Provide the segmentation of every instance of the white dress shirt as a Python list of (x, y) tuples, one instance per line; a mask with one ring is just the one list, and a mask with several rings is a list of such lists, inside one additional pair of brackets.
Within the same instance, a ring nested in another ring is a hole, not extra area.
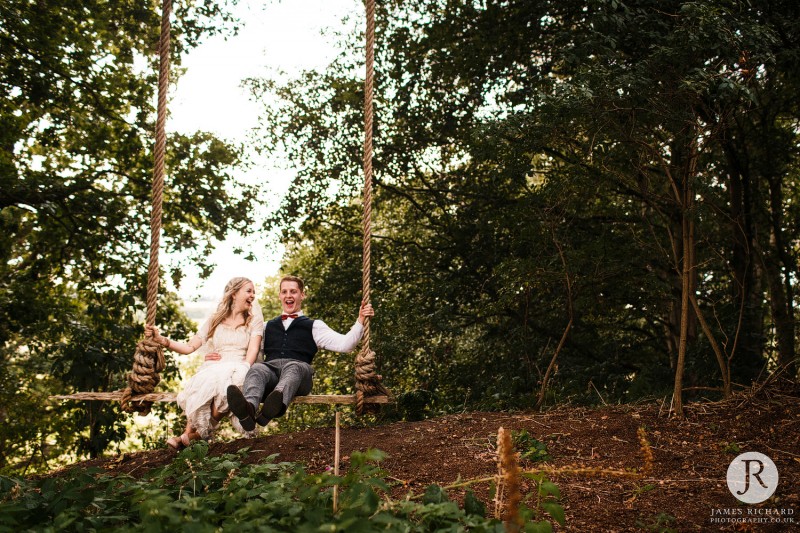
[[(350, 330), (345, 334), (338, 333), (331, 328), (321, 320), (315, 318), (312, 329), (312, 336), (318, 348), (338, 352), (349, 352), (355, 349), (363, 334), (363, 325), (357, 320)], [(294, 319), (289, 317), (282, 321), (284, 328), (287, 329)], [(300, 311), (296, 314), (302, 316), (304, 312)]]

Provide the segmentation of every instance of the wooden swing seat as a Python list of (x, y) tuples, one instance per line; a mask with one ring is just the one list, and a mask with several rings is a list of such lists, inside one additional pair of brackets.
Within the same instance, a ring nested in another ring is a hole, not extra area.
[[(295, 397), (292, 403), (303, 404), (322, 404), (351, 405), (356, 403), (356, 395), (308, 395)], [(108, 401), (121, 401), (124, 391), (114, 391), (112, 392), (82, 392), (66, 395), (55, 395), (50, 398), (67, 400)], [(176, 401), (177, 394), (173, 392), (155, 392), (131, 397), (131, 404), (140, 401), (170, 403)], [(391, 397), (384, 395), (363, 398), (366, 404), (387, 404), (392, 402)]]

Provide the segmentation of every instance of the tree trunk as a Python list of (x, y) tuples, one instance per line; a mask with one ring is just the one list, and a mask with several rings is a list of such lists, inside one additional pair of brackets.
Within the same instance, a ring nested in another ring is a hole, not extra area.
[(735, 148), (725, 147), (729, 165), (729, 181), (731, 233), (732, 239), (731, 264), (732, 273), (731, 288), (732, 299), (738, 307), (739, 318), (733, 344), (725, 347), (731, 365), (736, 353), (742, 367), (751, 368), (758, 367), (763, 359), (765, 341), (764, 326), (764, 314), (762, 300), (762, 270), (755, 254), (756, 240), (756, 231), (753, 216), (753, 186), (750, 176), (739, 164)]
[[(678, 355), (676, 363), (673, 397), (673, 412), (675, 416), (680, 418), (684, 417), (682, 398), (683, 382), (690, 316), (690, 299), (692, 268), (691, 260), (693, 255), (691, 251), (693, 244), (691, 233), (693, 224), (689, 220), (688, 204), (682, 211), (682, 233), (683, 249), (681, 279), (682, 287), (681, 298), (680, 335), (678, 345)], [(686, 180), (685, 192), (690, 189)], [(688, 194), (684, 194), (684, 200), (688, 200)]]
[(796, 375), (794, 337), (795, 328), (793, 314), (794, 312), (792, 302), (787, 298), (784, 285), (780, 262), (776, 260), (772, 253), (762, 251), (761, 257), (768, 286), (769, 301), (773, 324), (775, 328), (775, 338), (777, 350), (777, 361), (780, 366), (786, 367), (788, 374), (794, 379)]
[(696, 140), (692, 139), (689, 143), (689, 151), (679, 184), (674, 182), (676, 195), (681, 208), (681, 233), (682, 251), (680, 263), (681, 267), (681, 302), (680, 335), (678, 347), (678, 356), (676, 364), (673, 397), (673, 415), (680, 418), (684, 417), (682, 397), (685, 363), (688, 344), (690, 323), (694, 319), (690, 299), (696, 289), (694, 266), (695, 254), (695, 247), (693, 213), (693, 191), (692, 184), (696, 171), (698, 152)]
[[(689, 287), (688, 294), (695, 294), (697, 289), (697, 280), (694, 274), (695, 254), (693, 236), (691, 241), (687, 240), (689, 233), (693, 233), (694, 227), (693, 222), (689, 231), (683, 226), (691, 217), (683, 206), (685, 201), (682, 192), (678, 212), (673, 220), (674, 229), (671, 236), (674, 259), (674, 268), (668, 275), (672, 289), (672, 299), (665, 326), (666, 332), (666, 342), (670, 357), (670, 366), (673, 371), (677, 369), (680, 357), (681, 341), (683, 335), (687, 345), (693, 343), (697, 337), (697, 323), (693, 309), (690, 304), (688, 310), (684, 296), (687, 292), (684, 285), (687, 280), (684, 274), (683, 260), (688, 258), (692, 274), (688, 278)], [(685, 325), (686, 331), (681, 331)]]
[(546, 390), (558, 356), (565, 343), (572, 326), (574, 318), (572, 302), (573, 298), (571, 280), (563, 250), (555, 236), (555, 232), (553, 229), (554, 242), (559, 254), (564, 270), (567, 295), (567, 310), (569, 319), (568, 323), (556, 348), (543, 378), (536, 405), (536, 409), (541, 409), (544, 402)]
[(765, 271), (768, 283), (772, 316), (776, 332), (776, 341), (778, 352), (778, 362), (781, 367), (785, 367), (792, 378), (796, 376), (795, 321), (794, 301), (792, 278), (799, 271), (792, 255), (791, 245), (787, 245), (784, 238), (783, 217), (783, 194), (781, 177), (768, 177), (769, 188), (770, 250), (763, 258)]
[(690, 300), (701, 327), (705, 334), (711, 345), (720, 368), (723, 384), (723, 392), (726, 399), (730, 398), (732, 390), (731, 388), (730, 369), (728, 364), (728, 360), (722, 349), (719, 345), (710, 327), (705, 319), (697, 301), (695, 294), (690, 292)]

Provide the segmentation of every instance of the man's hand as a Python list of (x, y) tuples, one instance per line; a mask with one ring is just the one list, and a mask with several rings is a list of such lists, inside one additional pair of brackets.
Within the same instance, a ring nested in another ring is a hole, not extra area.
[(365, 321), (365, 317), (371, 317), (375, 315), (374, 310), (371, 303), (362, 302), (362, 304), (359, 312), (358, 321), (363, 325)]

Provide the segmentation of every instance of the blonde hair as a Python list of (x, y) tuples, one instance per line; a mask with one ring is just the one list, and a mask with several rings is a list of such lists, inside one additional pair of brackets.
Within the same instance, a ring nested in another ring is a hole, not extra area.
[[(207, 334), (207, 338), (212, 338), (216, 329), (233, 311), (233, 299), (235, 294), (247, 283), (252, 283), (251, 280), (245, 277), (234, 277), (225, 286), (223, 297), (219, 303), (217, 309), (210, 319), (209, 330)], [(245, 321), (243, 326), (248, 327), (252, 318), (252, 314), (250, 310), (246, 310), (244, 314)]]

